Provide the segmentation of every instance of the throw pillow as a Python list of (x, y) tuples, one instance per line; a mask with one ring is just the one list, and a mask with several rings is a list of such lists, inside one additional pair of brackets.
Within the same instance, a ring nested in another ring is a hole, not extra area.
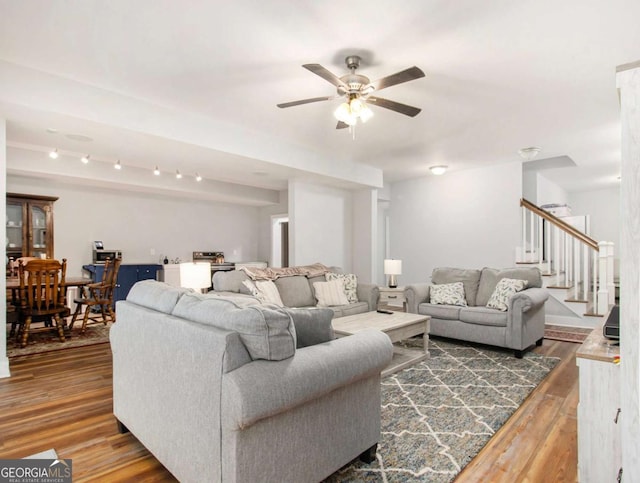
[(509, 298), (516, 293), (526, 288), (528, 282), (525, 280), (503, 278), (498, 283), (486, 306), (492, 308), (502, 311), (507, 311)]
[(430, 287), (430, 304), (439, 304), (463, 306), (467, 306), (467, 302), (466, 302), (463, 282), (453, 282), (455, 283), (439, 284), (432, 284)]
[(318, 306), (325, 307), (345, 305), (350, 304), (344, 292), (344, 285), (342, 280), (336, 280), (325, 282), (318, 282), (314, 283), (315, 294), (318, 301)]
[(358, 303), (357, 290), (357, 276), (354, 274), (342, 274), (329, 272), (325, 274), (327, 282), (328, 281), (339, 279), (343, 281), (345, 295), (350, 303)]
[(283, 304), (277, 288), (273, 281), (265, 281), (261, 280), (255, 281), (249, 280), (245, 280), (241, 283), (249, 290), (250, 294), (254, 296), (263, 303), (273, 304), (283, 308)]
[(334, 332), (332, 326), (332, 321), (334, 314), (333, 310), (329, 308), (317, 308), (285, 308), (284, 310), (292, 317), (295, 329), (297, 343), (295, 348), (301, 348), (329, 341), (335, 338)]

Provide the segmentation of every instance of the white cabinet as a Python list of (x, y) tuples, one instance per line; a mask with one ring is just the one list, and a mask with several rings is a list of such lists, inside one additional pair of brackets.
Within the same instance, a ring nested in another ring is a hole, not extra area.
[(580, 483), (616, 482), (621, 466), (620, 428), (624, 420), (624, 415), (620, 413), (620, 366), (615, 362), (619, 354), (619, 347), (611, 345), (609, 341), (602, 336), (602, 328), (596, 328), (576, 353), (576, 361), (579, 368), (579, 401), (577, 413), (578, 421), (578, 475)]

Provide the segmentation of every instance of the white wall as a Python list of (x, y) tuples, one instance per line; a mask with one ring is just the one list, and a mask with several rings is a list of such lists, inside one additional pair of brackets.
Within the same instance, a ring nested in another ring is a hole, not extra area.
[(572, 209), (572, 213), (578, 215), (590, 215), (590, 236), (598, 241), (611, 241), (615, 243), (615, 250), (618, 254), (620, 245), (620, 189), (619, 187), (607, 189), (569, 193), (569, 204)]
[(403, 273), (399, 278), (400, 285), (428, 281), (433, 268), (440, 266), (448, 266), (465, 268), (506, 267), (515, 265), (515, 249), (520, 240), (521, 228), (521, 214), (519, 203), (522, 192), (522, 172), (520, 164), (512, 163), (478, 169), (452, 172), (439, 177), (431, 176), (393, 183), (391, 204), (389, 209), (391, 228), (389, 256), (403, 260)]
[(271, 266), (272, 260), (272, 215), (288, 215), (288, 195), (287, 191), (281, 191), (279, 204), (270, 206), (262, 207), (258, 209), (259, 216), (258, 221), (258, 246), (257, 261), (263, 261), (268, 262)]
[(352, 271), (352, 259), (351, 255), (352, 243), (351, 227), (352, 223), (352, 195), (350, 191), (294, 180), (290, 180), (289, 185), (289, 211), (290, 265), (304, 265), (319, 262), (329, 266), (338, 266), (347, 271)]
[[(191, 260), (193, 250), (223, 250), (228, 261), (255, 260), (258, 254), (258, 208), (221, 203), (177, 198), (75, 185), (49, 180), (12, 176), (7, 176), (7, 192), (56, 196), (60, 198), (54, 203), (54, 249), (56, 258), (68, 258), (67, 275), (78, 276), (82, 274), (81, 265), (92, 262), (92, 241), (103, 240), (106, 248), (123, 250), (123, 263), (158, 263), (161, 255), (167, 255), (171, 259)], [(155, 255), (150, 254), (153, 248)]]
[(377, 224), (378, 226), (377, 213), (378, 204), (377, 197), (377, 190), (368, 189), (353, 192), (353, 213), (352, 217), (353, 221), (352, 227), (353, 245), (352, 251), (353, 255), (352, 272), (356, 274), (360, 282), (367, 283), (373, 283), (376, 279), (376, 273), (375, 256), (377, 253)]
[[(555, 183), (549, 180), (541, 174), (537, 173), (536, 189), (537, 193), (535, 201), (531, 200), (539, 206), (555, 203), (556, 204), (566, 204), (568, 201), (568, 195), (565, 190)], [(574, 211), (572, 213), (581, 214)]]
[[(2, 326), (2, 330), (0, 330), (0, 378), (7, 377), (10, 375), (8, 359), (6, 355), (6, 295), (0, 298), (0, 314)], [(6, 192), (6, 133), (6, 121), (0, 117), (0, 189)], [(6, 196), (1, 196), (2, 200), (0, 203), (0, 226), (2, 226), (6, 236)], [(0, 293), (6, 294), (6, 277), (0, 277)], [(6, 244), (1, 247), (2, 254), (6, 260)]]

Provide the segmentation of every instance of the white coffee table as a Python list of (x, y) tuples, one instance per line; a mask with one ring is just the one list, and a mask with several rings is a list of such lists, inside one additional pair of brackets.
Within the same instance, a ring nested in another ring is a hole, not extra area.
[(390, 315), (373, 311), (344, 317), (334, 318), (332, 322), (333, 329), (337, 336), (347, 336), (363, 330), (373, 328), (381, 331), (388, 335), (392, 342), (397, 342), (418, 335), (423, 335), (423, 351), (394, 346), (394, 356), (390, 365), (382, 373), (383, 378), (391, 374), (425, 359), (429, 356), (428, 345), (429, 338), (430, 316), (400, 312), (394, 312)]

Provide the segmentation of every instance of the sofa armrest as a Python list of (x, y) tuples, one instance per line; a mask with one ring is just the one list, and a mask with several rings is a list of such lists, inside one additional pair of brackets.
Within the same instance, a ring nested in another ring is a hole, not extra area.
[(416, 284), (411, 284), (406, 286), (404, 291), (404, 295), (407, 302), (407, 311), (410, 313), (417, 313), (417, 309), (419, 304), (424, 302), (428, 302), (429, 298), (429, 293), (430, 283), (418, 283)]
[(349, 336), (297, 350), (294, 357), (281, 361), (268, 361), (256, 360), (224, 375), (222, 391), (222, 425), (232, 430), (243, 429), (261, 420), (286, 411), (327, 394), (342, 386), (347, 385), (364, 378), (378, 376), (391, 360), (393, 355), (393, 347), (387, 335), (377, 330), (369, 329)]
[(358, 301), (363, 302), (367, 302), (369, 306), (369, 310), (372, 311), (376, 310), (377, 308), (379, 297), (379, 290), (377, 285), (371, 284), (365, 284), (357, 283), (357, 293)]
[(547, 290), (540, 288), (530, 288), (522, 291), (518, 292), (511, 297), (508, 302), (508, 311), (512, 312), (517, 309), (521, 312), (526, 312), (533, 309), (537, 309), (545, 303), (549, 296)]

